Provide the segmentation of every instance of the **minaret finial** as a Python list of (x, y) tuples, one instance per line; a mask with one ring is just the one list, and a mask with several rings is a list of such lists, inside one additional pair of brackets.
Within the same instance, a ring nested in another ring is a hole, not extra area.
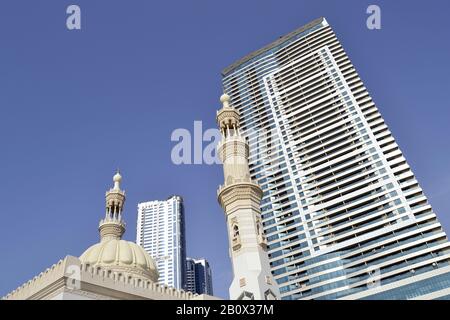
[(222, 101), (223, 107), (224, 108), (228, 108), (230, 107), (229, 103), (230, 97), (225, 93), (224, 92), (220, 98), (221, 103)]
[(116, 173), (113, 178), (114, 184), (114, 190), (120, 190), (120, 183), (122, 179), (122, 176), (120, 175), (120, 171), (121, 170), (117, 169)]

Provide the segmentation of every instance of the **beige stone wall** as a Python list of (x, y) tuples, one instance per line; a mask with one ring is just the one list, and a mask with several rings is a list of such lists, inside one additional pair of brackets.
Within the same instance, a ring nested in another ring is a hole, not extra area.
[(38, 300), (94, 300), (117, 299), (150, 300), (208, 300), (217, 298), (205, 295), (198, 295), (154, 283), (153, 282), (131, 277), (123, 278), (119, 278), (117, 273), (106, 270), (100, 267), (94, 267), (82, 264), (78, 258), (71, 256), (67, 257), (18, 288), (1, 299), (10, 300), (23, 300), (27, 299)]

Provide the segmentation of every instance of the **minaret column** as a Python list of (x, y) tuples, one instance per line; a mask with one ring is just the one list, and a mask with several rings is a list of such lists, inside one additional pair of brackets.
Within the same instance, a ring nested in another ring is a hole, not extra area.
[(114, 185), (110, 190), (106, 192), (106, 209), (105, 218), (101, 220), (99, 225), (99, 229), (101, 240), (114, 239), (121, 239), (121, 238), (125, 231), (125, 224), (122, 218), (123, 207), (125, 202), (125, 192), (120, 189), (120, 184), (122, 177), (118, 171), (113, 177)]
[(222, 133), (222, 139), (218, 146), (218, 154), (223, 164), (224, 178), (224, 184), (218, 189), (218, 200), (224, 210), (226, 218), (229, 238), (230, 256), (232, 261), (234, 277), (230, 289), (230, 299), (256, 299), (260, 300), (279, 299), (279, 289), (270, 271), (270, 266), (267, 251), (267, 243), (262, 228), (260, 206), (262, 191), (258, 184), (251, 180), (248, 161), (249, 151), (249, 146), (240, 131), (239, 112), (229, 105), (229, 96), (225, 94), (220, 98), (224, 106), (217, 113), (217, 122)]

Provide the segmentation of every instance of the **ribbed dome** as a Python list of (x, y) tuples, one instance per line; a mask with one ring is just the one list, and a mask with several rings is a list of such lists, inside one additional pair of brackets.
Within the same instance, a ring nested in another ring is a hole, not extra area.
[(108, 239), (94, 245), (87, 249), (80, 257), (81, 263), (93, 266), (99, 266), (109, 270), (120, 272), (126, 274), (131, 274), (141, 276), (157, 283), (159, 275), (157, 269), (153, 260), (150, 256), (141, 246), (129, 241), (116, 239)]

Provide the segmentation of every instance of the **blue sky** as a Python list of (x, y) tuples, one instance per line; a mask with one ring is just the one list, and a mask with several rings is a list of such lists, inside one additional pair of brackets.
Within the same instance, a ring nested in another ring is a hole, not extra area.
[[(13, 290), (68, 254), (77, 256), (98, 240), (97, 226), (104, 213), (104, 191), (110, 187), (115, 169), (120, 166), (127, 195), (125, 218), (129, 225), (124, 238), (135, 241), (137, 202), (166, 198), (172, 194), (180, 194), (185, 198), (188, 256), (208, 258), (213, 269), (215, 295), (226, 297), (231, 276), (224, 217), (216, 199), (216, 189), (223, 179), (220, 165), (172, 165), (170, 153), (174, 143), (169, 139), (174, 129), (185, 128), (193, 132), (194, 120), (202, 120), (204, 129), (215, 127), (215, 111), (220, 107), (221, 81), (220, 71), (237, 59), (320, 16), (325, 16), (334, 29), (389, 126), (446, 230), (450, 232), (450, 76), (450, 51), (448, 15), (450, 5), (448, 1), (428, 1), (425, 6), (406, 1), (334, 1), (232, 0), (224, 2), (206, 0), (158, 1), (49, 0), (45, 1), (2, 0), (0, 6), (0, 210), (2, 225), (0, 236), (0, 296)], [(82, 11), (82, 31), (68, 31), (65, 25), (67, 5), (78, 4)], [(366, 28), (366, 9), (369, 4), (378, 4), (382, 11), (382, 29), (374, 31)]]

